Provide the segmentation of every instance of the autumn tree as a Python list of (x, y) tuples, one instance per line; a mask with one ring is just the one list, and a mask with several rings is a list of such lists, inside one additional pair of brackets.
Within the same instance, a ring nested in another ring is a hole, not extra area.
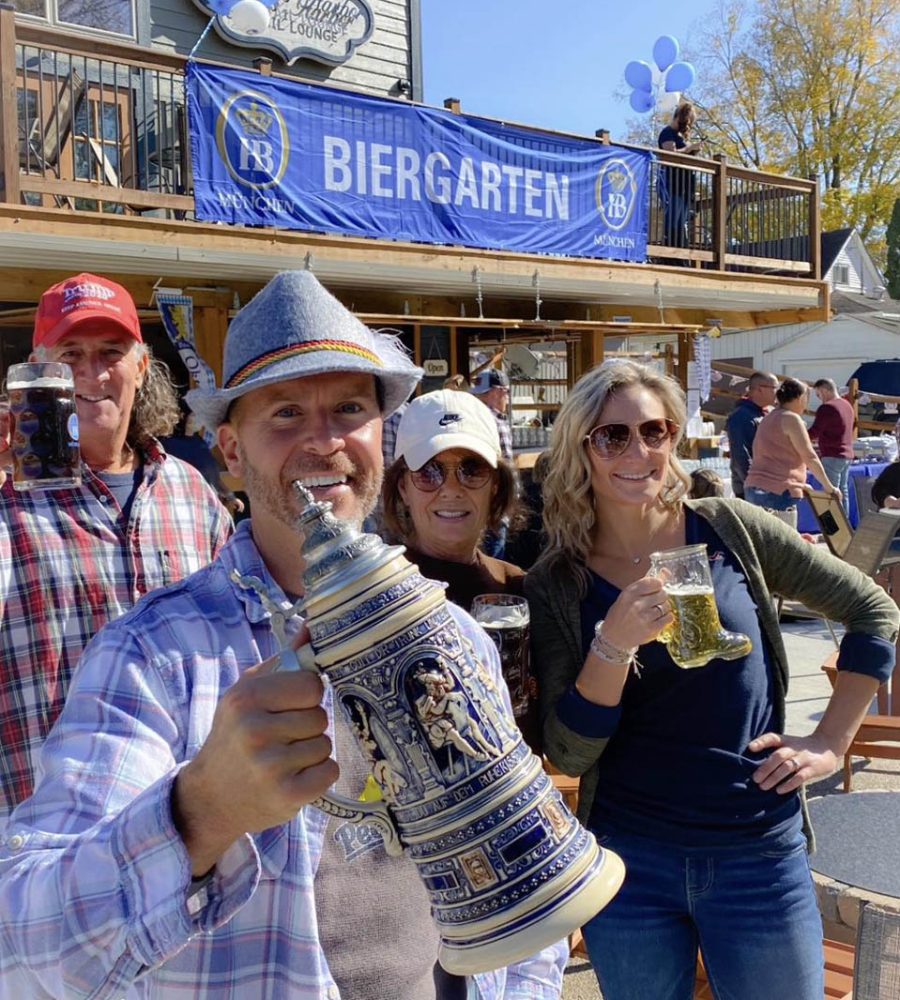
[(887, 228), (886, 237), (886, 264), (885, 275), (889, 295), (895, 299), (900, 299), (900, 197), (894, 203), (890, 222)]
[(690, 54), (697, 67), (697, 83), (691, 95), (701, 111), (700, 123), (709, 147), (724, 152), (733, 160), (763, 170), (818, 177), (823, 185), (823, 227), (856, 226), (865, 240), (882, 235), (892, 206), (900, 191), (900, 0), (720, 0), (718, 8), (691, 40)]

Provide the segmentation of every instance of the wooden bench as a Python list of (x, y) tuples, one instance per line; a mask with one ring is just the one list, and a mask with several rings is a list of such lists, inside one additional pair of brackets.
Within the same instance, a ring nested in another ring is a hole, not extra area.
[[(855, 954), (854, 946), (826, 939), (824, 943), (825, 986), (823, 1000), (852, 1000), (853, 977)], [(697, 973), (694, 1000), (715, 1000), (710, 986), (702, 959), (698, 954)], [(774, 1000), (790, 1000), (789, 997), (771, 999)]]

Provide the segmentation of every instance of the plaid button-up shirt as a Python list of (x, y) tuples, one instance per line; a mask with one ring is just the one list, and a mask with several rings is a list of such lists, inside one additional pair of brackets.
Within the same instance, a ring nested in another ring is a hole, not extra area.
[(8, 479), (0, 491), (0, 829), (13, 806), (31, 793), (39, 749), (62, 708), (71, 674), (87, 642), (109, 621), (128, 611), (143, 594), (181, 579), (212, 560), (232, 530), (230, 517), (199, 473), (190, 466), (167, 455), (154, 442), (145, 456), (144, 472), (126, 525), (113, 494), (84, 466), (82, 487), (57, 491), (16, 492)]
[[(318, 938), (315, 895), (328, 889), (314, 882), (329, 817), (308, 805), (289, 823), (236, 841), (217, 862), (210, 885), (190, 896), (191, 863), (171, 817), (170, 797), (176, 772), (206, 741), (220, 697), (250, 667), (278, 651), (271, 615), (256, 593), (233, 582), (231, 572), (257, 577), (281, 608), (289, 604), (262, 561), (245, 520), (214, 563), (187, 580), (142, 601), (134, 610), (102, 630), (85, 652), (63, 712), (42, 751), (42, 776), (34, 795), (15, 811), (0, 843), (0, 913), (16, 916), (0, 922), (0, 997), (9, 1000), (67, 997), (246, 1000), (337, 1000), (339, 993)], [(469, 995), (480, 1000), (555, 1000), (560, 992), (568, 947), (562, 941), (533, 958), (472, 980)], [(454, 608), (459, 628), (504, 692), (498, 656), (493, 644), (466, 614)], [(385, 855), (385, 892), (391, 890), (390, 863), (402, 863)]]

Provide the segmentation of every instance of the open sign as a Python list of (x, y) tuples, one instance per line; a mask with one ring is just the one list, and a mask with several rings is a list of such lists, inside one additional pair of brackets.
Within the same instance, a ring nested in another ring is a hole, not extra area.
[(423, 364), (424, 372), (427, 377), (436, 377), (447, 376), (449, 372), (449, 366), (447, 360), (443, 359), (426, 359)]

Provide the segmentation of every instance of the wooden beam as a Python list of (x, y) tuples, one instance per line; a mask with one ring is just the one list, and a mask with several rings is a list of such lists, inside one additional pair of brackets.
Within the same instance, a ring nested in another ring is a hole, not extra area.
[(194, 304), (194, 326), (197, 351), (209, 364), (215, 373), (217, 385), (222, 385), (222, 371), (225, 337), (228, 326), (228, 309), (214, 306), (198, 306)]
[[(194, 211), (194, 198), (189, 196), (164, 194), (154, 191), (147, 191), (114, 186), (110, 183), (104, 185), (91, 181), (70, 181), (47, 178), (28, 174), (21, 177), (20, 187), (22, 191), (74, 197), (101, 202), (124, 204), (130, 207), (149, 209), (169, 208), (175, 210)], [(101, 163), (108, 181), (115, 180), (115, 174), (110, 175), (108, 171), (112, 169), (104, 155)], [(95, 140), (91, 140), (96, 155), (103, 155)]]
[(5, 3), (0, 6), (0, 196), (4, 202), (17, 205), (20, 199), (19, 180), (19, 146), (17, 112), (16, 63), (16, 35), (15, 12), (11, 5)]

